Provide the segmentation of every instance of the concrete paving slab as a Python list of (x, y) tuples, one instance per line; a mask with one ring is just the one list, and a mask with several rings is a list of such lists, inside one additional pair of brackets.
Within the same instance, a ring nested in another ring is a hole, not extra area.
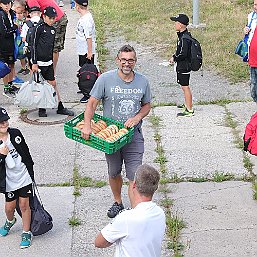
[(210, 105), (208, 106), (197, 106), (196, 116), (191, 117), (177, 118), (176, 115), (178, 111), (176, 107), (161, 107), (155, 108), (155, 115), (159, 116), (162, 119), (160, 132), (162, 137), (162, 141), (166, 156), (168, 160), (167, 165), (170, 177), (175, 173), (180, 177), (210, 177), (217, 172), (220, 173), (230, 173), (239, 176), (247, 174), (247, 170), (243, 167), (242, 158), (243, 158), (241, 150), (236, 148), (234, 144), (234, 138), (231, 132), (231, 128), (224, 126), (224, 121), (225, 115), (223, 107), (215, 105)]
[[(22, 225), (20, 217), (16, 213), (17, 222), (10, 232), (8, 236), (0, 238), (0, 242), (1, 256), (12, 257), (42, 257), (46, 256), (67, 257), (71, 256), (72, 230), (68, 223), (69, 219), (73, 216), (74, 204), (73, 187), (56, 187), (52, 188), (46, 187), (38, 187), (45, 209), (52, 215), (54, 225), (52, 230), (43, 235), (39, 236), (33, 237), (32, 246), (28, 249), (20, 249), (19, 244), (21, 239), (20, 236), (22, 232)], [(1, 224), (4, 223), (6, 216), (2, 207), (0, 215)], [(0, 199), (1, 206), (4, 206), (4, 196), (2, 193)]]
[(168, 196), (174, 200), (172, 211), (173, 214), (181, 218), (185, 222), (187, 227), (182, 230), (181, 237), (186, 248), (184, 252), (184, 257), (206, 256), (210, 257), (255, 256), (257, 249), (257, 244), (255, 239), (257, 235), (257, 224), (256, 220), (257, 204), (252, 197), (252, 193), (251, 183), (243, 182), (235, 182), (214, 183), (210, 182), (206, 183), (182, 183), (169, 185), (171, 192)]

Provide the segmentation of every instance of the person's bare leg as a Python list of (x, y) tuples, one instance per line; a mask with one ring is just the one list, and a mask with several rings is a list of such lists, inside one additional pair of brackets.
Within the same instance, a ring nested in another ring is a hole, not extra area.
[(53, 55), (53, 62), (54, 74), (56, 74), (56, 69), (59, 57), (59, 52), (54, 52)]
[(20, 197), (19, 200), (19, 205), (22, 215), (23, 231), (30, 231), (31, 215), (31, 210), (29, 204), (29, 198), (24, 198)]
[(113, 195), (115, 203), (116, 201), (119, 205), (122, 201), (121, 196), (121, 190), (123, 182), (122, 176), (120, 175), (119, 175), (115, 177), (109, 177), (109, 182)]
[(192, 94), (189, 86), (182, 86), (182, 89), (184, 93), (185, 103), (188, 110), (192, 110), (193, 106), (192, 105)]
[(52, 81), (49, 81), (48, 79), (48, 83), (52, 85), (55, 90), (57, 97), (59, 103), (61, 100), (60, 94), (59, 90), (57, 86), (56, 80)]
[(14, 217), (14, 213), (16, 205), (16, 200), (13, 201), (9, 202), (6, 202), (5, 205), (5, 210), (6, 216), (9, 221), (12, 221)]

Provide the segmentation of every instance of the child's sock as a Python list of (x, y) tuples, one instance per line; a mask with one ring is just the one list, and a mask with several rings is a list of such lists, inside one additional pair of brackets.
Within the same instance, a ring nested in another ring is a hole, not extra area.
[(6, 218), (6, 219), (9, 223), (13, 223), (15, 221), (15, 217), (14, 216), (12, 221), (11, 219), (11, 221)]

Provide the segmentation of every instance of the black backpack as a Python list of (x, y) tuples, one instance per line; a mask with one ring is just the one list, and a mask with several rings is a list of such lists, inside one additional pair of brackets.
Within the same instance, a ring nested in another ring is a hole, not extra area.
[(90, 95), (89, 94), (95, 83), (100, 74), (97, 68), (94, 64), (86, 63), (79, 69), (77, 76), (78, 78), (78, 86), (84, 95), (85, 96), (89, 98)]
[(26, 21), (26, 23), (29, 29), (28, 29), (26, 37), (26, 41), (28, 45), (28, 49), (30, 53), (31, 51), (32, 41), (32, 37), (35, 32), (36, 29), (38, 25), (39, 25), (44, 21), (41, 19), (40, 18), (39, 22), (33, 22), (30, 20)]
[(182, 38), (184, 38), (188, 39), (192, 42), (191, 45), (191, 55), (190, 60), (191, 70), (193, 71), (197, 71), (201, 68), (203, 59), (202, 56), (202, 51), (200, 43), (194, 38), (187, 34), (184, 34)]

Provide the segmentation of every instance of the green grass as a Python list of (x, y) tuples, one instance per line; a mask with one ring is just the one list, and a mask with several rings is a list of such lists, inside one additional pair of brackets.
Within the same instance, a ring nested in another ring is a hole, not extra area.
[(213, 176), (213, 181), (216, 182), (220, 182), (232, 180), (234, 179), (234, 175), (232, 174), (220, 172), (216, 172)]
[(74, 216), (69, 219), (69, 224), (71, 227), (75, 227), (81, 225), (81, 221), (78, 219), (80, 218), (78, 218)]
[[(108, 51), (104, 48), (102, 43), (106, 40), (106, 36), (113, 37), (120, 35), (124, 35), (126, 40), (132, 40), (141, 44), (155, 47), (155, 52), (167, 60), (175, 51), (177, 35), (174, 29), (174, 22), (170, 21), (169, 16), (181, 13), (187, 13), (192, 23), (192, 1), (162, 0), (163, 1), (151, 0), (132, 0), (128, 3), (123, 1), (109, 0), (92, 0), (90, 4), (96, 24), (99, 58), (104, 60)], [(247, 21), (247, 15), (252, 9), (252, 1), (233, 0), (206, 0), (200, 2), (200, 22), (206, 24), (206, 29), (191, 29), (193, 36), (197, 38), (201, 43), (203, 51), (204, 69), (208, 68), (222, 74), (232, 82), (244, 81), (249, 79), (249, 72), (248, 65), (242, 62), (241, 58), (234, 54), (235, 48), (239, 40), (243, 39), (243, 29)]]

